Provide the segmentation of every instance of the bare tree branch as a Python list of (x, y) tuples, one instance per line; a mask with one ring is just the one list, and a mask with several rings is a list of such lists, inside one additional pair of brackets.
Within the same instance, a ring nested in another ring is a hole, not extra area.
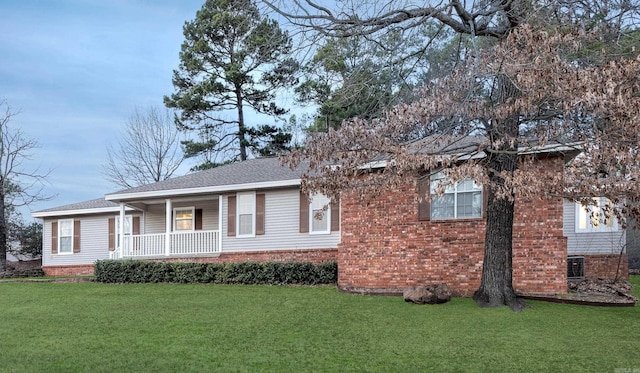
[(0, 272), (6, 271), (6, 256), (9, 225), (18, 223), (9, 220), (22, 218), (14, 213), (16, 207), (28, 205), (36, 201), (46, 200), (52, 198), (42, 195), (43, 187), (49, 172), (42, 173), (37, 169), (29, 171), (23, 168), (23, 162), (31, 158), (31, 151), (38, 147), (37, 141), (25, 138), (20, 130), (11, 127), (10, 122), (19, 112), (13, 110), (3, 98), (0, 102), (0, 108), (5, 107), (0, 117)]
[(184, 158), (180, 150), (180, 133), (173, 123), (173, 116), (168, 110), (164, 111), (153, 106), (143, 111), (137, 107), (128, 121), (124, 134), (120, 136), (116, 147), (108, 144), (107, 151), (107, 162), (103, 167), (103, 174), (109, 181), (124, 188), (128, 188), (167, 179), (173, 175), (182, 163)]

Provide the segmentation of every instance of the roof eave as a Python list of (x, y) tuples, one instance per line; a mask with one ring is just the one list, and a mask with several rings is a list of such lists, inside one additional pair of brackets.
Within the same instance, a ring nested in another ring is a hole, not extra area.
[[(120, 211), (120, 206), (113, 206), (115, 207), (93, 208), (80, 209), (64, 210), (60, 210), (40, 211), (32, 212), (31, 215), (34, 218), (40, 218), (60, 216), (83, 215), (91, 214), (112, 213), (116, 213)], [(127, 206), (125, 209), (127, 211), (131, 211), (135, 210)]]
[(301, 179), (293, 179), (274, 181), (225, 185), (217, 186), (211, 186), (194, 188), (174, 189), (126, 193), (106, 194), (105, 199), (109, 201), (120, 201), (142, 199), (163, 197), (168, 198), (174, 196), (185, 196), (212, 193), (221, 193), (259, 189), (264, 189), (284, 187), (297, 186), (301, 185)]

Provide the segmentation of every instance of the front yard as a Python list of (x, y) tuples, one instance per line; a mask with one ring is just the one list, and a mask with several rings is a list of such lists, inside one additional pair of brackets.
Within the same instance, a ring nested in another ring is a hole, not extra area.
[[(391, 372), (459, 371), (516, 372), (522, 371), (613, 372), (640, 371), (640, 307), (609, 308), (566, 305), (529, 301), (532, 307), (517, 315), (507, 308), (479, 309), (471, 299), (457, 299), (440, 306), (421, 306), (405, 303), (401, 297), (377, 297), (343, 294), (330, 287), (290, 287), (156, 284), (114, 285), (90, 283), (0, 283), (0, 301), (4, 323), (0, 340), (0, 372), (86, 372), (147, 371), (151, 372), (226, 371), (372, 371)], [(640, 276), (634, 276), (635, 296), (639, 296)]]

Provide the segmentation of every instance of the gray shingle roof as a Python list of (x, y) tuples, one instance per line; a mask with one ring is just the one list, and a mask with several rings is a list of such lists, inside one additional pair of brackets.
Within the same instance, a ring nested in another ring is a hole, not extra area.
[(103, 198), (99, 198), (91, 200), (75, 203), (57, 207), (36, 211), (35, 210), (34, 214), (58, 211), (69, 211), (90, 209), (113, 208), (119, 208), (119, 204), (114, 202), (108, 201)]
[[(266, 182), (273, 182), (299, 179), (302, 174), (301, 170), (292, 170), (286, 166), (282, 166), (278, 158), (259, 158), (230, 164), (154, 183), (119, 191), (107, 195), (123, 194), (143, 192), (157, 192), (206, 187), (222, 187), (228, 185), (248, 184)], [(102, 198), (36, 211), (32, 213), (36, 215), (51, 212), (71, 212), (79, 210), (84, 210), (108, 208), (119, 208), (119, 204)]]
[(259, 158), (230, 164), (169, 179), (163, 181), (123, 190), (111, 194), (127, 194), (132, 193), (161, 191), (220, 186), (291, 180), (299, 179), (302, 175), (302, 171), (296, 170), (295, 171), (286, 166), (282, 166), (277, 156), (272, 158)]

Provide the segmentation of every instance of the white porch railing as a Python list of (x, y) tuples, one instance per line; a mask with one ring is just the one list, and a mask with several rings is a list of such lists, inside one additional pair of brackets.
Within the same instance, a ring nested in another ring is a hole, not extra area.
[[(220, 252), (218, 235), (219, 231), (195, 231), (193, 232), (173, 232), (169, 233), (170, 239), (169, 238), (170, 246), (168, 252), (166, 246), (166, 233), (137, 235), (125, 235), (122, 247), (122, 258), (165, 256), (192, 254), (204, 254)], [(118, 249), (112, 253), (114, 258), (119, 257)]]

